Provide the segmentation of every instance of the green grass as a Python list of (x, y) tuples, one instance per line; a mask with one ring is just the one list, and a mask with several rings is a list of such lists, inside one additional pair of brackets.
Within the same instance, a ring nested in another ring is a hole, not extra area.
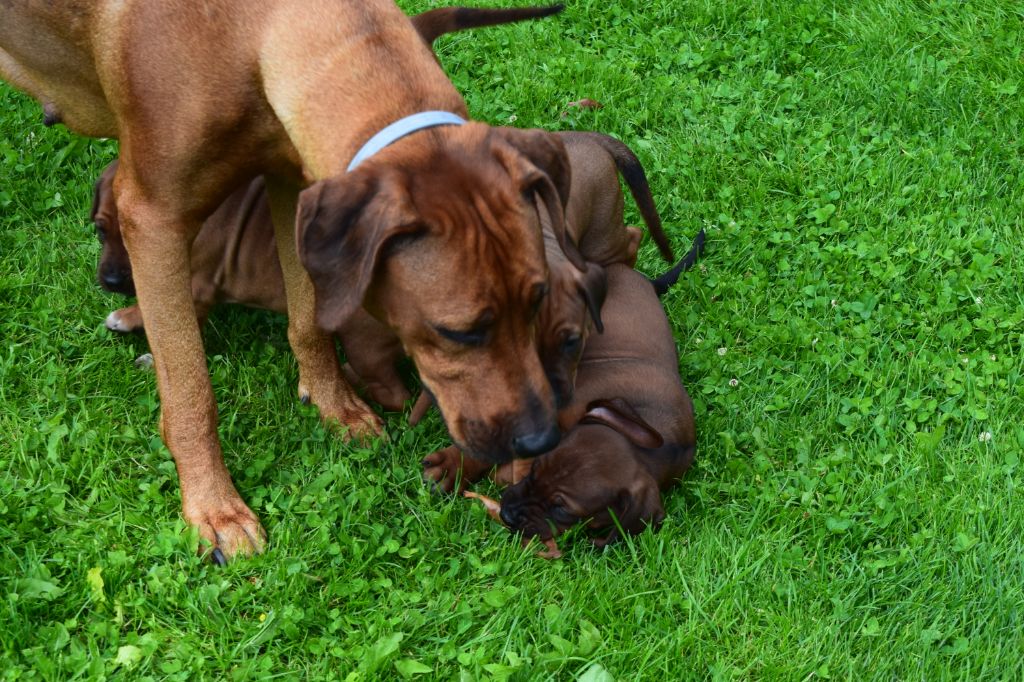
[[(5, 86), (0, 89), (0, 674), (1, 678), (308, 679), (320, 677), (482, 679), (1020, 679), (1024, 674), (1024, 511), (1021, 503), (1024, 373), (1024, 33), (1020, 3), (889, 0), (837, 3), (571, 0), (563, 16), (539, 23), (460, 34), (439, 42), (440, 57), (477, 118), (497, 124), (605, 130), (631, 144), (647, 166), (656, 198), (679, 251), (702, 224), (710, 230), (708, 255), (665, 301), (678, 341), (682, 374), (698, 406), (699, 455), (691, 475), (667, 497), (663, 530), (602, 551), (571, 541), (561, 562), (535, 560), (474, 505), (431, 495), (420, 481), (419, 458), (445, 442), (437, 417), (411, 431), (400, 414), (388, 417), (389, 442), (359, 449), (335, 441), (295, 399), (296, 371), (279, 317), (239, 308), (215, 312), (206, 335), (226, 457), (236, 483), (271, 535), (267, 554), (220, 569), (194, 558), (195, 538), (184, 532), (174, 465), (158, 437), (154, 377), (131, 365), (145, 343), (108, 334), (101, 321), (120, 301), (101, 292), (93, 279), (98, 247), (86, 222), (92, 181), (117, 146), (43, 128), (40, 108)], [(603, 109), (560, 111), (582, 96), (601, 101)], [(639, 266), (651, 274), (663, 267), (646, 244)]]

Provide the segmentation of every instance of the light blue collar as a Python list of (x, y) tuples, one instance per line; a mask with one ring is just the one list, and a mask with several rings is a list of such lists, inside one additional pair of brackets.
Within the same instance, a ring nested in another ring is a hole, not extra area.
[(368, 140), (353, 158), (346, 171), (352, 171), (363, 161), (405, 136), (420, 130), (445, 125), (462, 125), (467, 122), (458, 115), (443, 111), (426, 111), (407, 116), (385, 127)]

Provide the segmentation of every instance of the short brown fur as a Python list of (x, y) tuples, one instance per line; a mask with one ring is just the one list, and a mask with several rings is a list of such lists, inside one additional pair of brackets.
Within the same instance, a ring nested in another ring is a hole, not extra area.
[[(501, 498), (501, 519), (513, 530), (545, 541), (583, 520), (591, 531), (599, 534), (595, 542), (602, 545), (618, 537), (618, 526), (628, 533), (638, 533), (649, 525), (657, 526), (665, 516), (659, 492), (673, 486), (691, 465), (696, 451), (693, 406), (678, 374), (678, 357), (671, 330), (651, 283), (642, 275), (619, 263), (607, 267), (609, 291), (603, 311), (605, 333), (592, 336), (581, 359), (573, 403), (560, 412), (559, 420), (566, 434), (555, 449), (532, 460), (519, 460), (497, 468), (495, 481), (510, 485)], [(463, 455), (454, 446), (430, 455), (424, 463), (442, 489), (453, 489), (461, 477), (460, 489), (484, 477), (493, 466)]]
[[(430, 109), (466, 114), (465, 104), (402, 12), (389, 0), (277, 0), (273, 2), (120, 2), (113, 0), (29, 0), (0, 4), (0, 75), (41, 102), (48, 113), (81, 134), (119, 138), (121, 158), (114, 189), (143, 317), (154, 358), (161, 403), (161, 433), (177, 464), (185, 518), (223, 555), (261, 550), (266, 533), (238, 494), (224, 464), (217, 433), (216, 409), (192, 299), (189, 248), (204, 219), (235, 189), (260, 174), (265, 175), (287, 298), (290, 342), (299, 366), (299, 393), (317, 405), (323, 418), (361, 436), (380, 432), (380, 421), (344, 381), (331, 338), (315, 322), (314, 286), (321, 291), (330, 277), (321, 269), (316, 285), (298, 262), (294, 219), (302, 185), (319, 180), (322, 188), (303, 195), (306, 216), (356, 151), (373, 133), (407, 114)], [(477, 271), (447, 260), (461, 236), (480, 233), (478, 204), (501, 206), (501, 216), (515, 222), (484, 231), (496, 252), (516, 241), (527, 243), (517, 264), (499, 263), (488, 284), (502, 292), (496, 330), (513, 347), (531, 346), (522, 370), (511, 377), (499, 366), (479, 368), (481, 362), (495, 363), (495, 354), (466, 354), (448, 347), (420, 349), (430, 334), (421, 324), (448, 313), (425, 300), (400, 301), (420, 314), (403, 320), (398, 334), (426, 377), (454, 377), (433, 386), (458, 442), (486, 457), (509, 458), (512, 443), (488, 439), (552, 430), (554, 403), (530, 340), (531, 304), (522, 298), (545, 273), (539, 231), (522, 195), (524, 175), (518, 172), (528, 162), (520, 146), (491, 144), (480, 123), (460, 129), (437, 129), (402, 140), (360, 169), (359, 187), (375, 187), (394, 171), (421, 170), (429, 158), (431, 182), (491, 165), (490, 185), (472, 185), (470, 194), (448, 195), (461, 223), (442, 231), (431, 225), (429, 238), (381, 262), (383, 275), (330, 281), (350, 289), (348, 311), (371, 286), (378, 316), (389, 320), (399, 318), (392, 284), (403, 267), (433, 268), (448, 279), (444, 284), (476, 279)], [(458, 394), (481, 370), (504, 397), (497, 402), (464, 403)], [(560, 143), (551, 144), (549, 171), (566, 155)], [(470, 436), (459, 426), (468, 422), (488, 425)], [(299, 241), (307, 240), (311, 221), (300, 224)], [(475, 290), (456, 299), (473, 306)], [(415, 299), (428, 298), (423, 289), (405, 292)]]

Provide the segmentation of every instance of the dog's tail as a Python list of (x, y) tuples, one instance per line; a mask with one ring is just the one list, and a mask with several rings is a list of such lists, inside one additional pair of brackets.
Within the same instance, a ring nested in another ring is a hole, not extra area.
[(603, 147), (613, 159), (620, 174), (626, 183), (652, 238), (666, 262), (675, 263), (675, 257), (656, 207), (643, 166), (635, 154), (626, 144), (615, 138), (602, 133), (586, 131), (579, 131), (572, 134), (587, 138)]
[(680, 275), (691, 268), (703, 252), (706, 235), (703, 227), (694, 239), (690, 251), (671, 269), (658, 277), (649, 280), (652, 284), (658, 297), (662, 297), (677, 282)]
[(411, 21), (425, 42), (431, 47), (436, 39), (448, 33), (481, 27), (497, 25), (544, 17), (559, 13), (565, 8), (563, 4), (545, 6), (499, 9), (464, 7), (445, 7), (427, 11), (411, 17)]

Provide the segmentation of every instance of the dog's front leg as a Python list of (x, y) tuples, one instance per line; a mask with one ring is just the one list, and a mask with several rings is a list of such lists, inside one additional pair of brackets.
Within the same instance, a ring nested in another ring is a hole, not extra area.
[(213, 545), (213, 558), (221, 562), (237, 553), (260, 552), (265, 544), (265, 533), (258, 520), (239, 495), (224, 464), (217, 433), (217, 413), (192, 297), (189, 247), (199, 225), (186, 226), (177, 207), (159, 205), (138, 189), (130, 170), (122, 162), (115, 185), (124, 238), (131, 259), (138, 300), (153, 357), (161, 403), (161, 434), (176, 462), (180, 482), (184, 517)]
[(295, 218), (299, 187), (267, 176), (266, 183), (278, 253), (285, 282), (288, 316), (288, 338), (299, 367), (299, 395), (303, 402), (311, 402), (317, 406), (324, 421), (347, 429), (346, 437), (361, 437), (379, 434), (382, 428), (382, 421), (356, 394), (353, 388), (343, 376), (332, 336), (318, 327), (315, 322), (315, 303), (313, 285), (297, 256)]

